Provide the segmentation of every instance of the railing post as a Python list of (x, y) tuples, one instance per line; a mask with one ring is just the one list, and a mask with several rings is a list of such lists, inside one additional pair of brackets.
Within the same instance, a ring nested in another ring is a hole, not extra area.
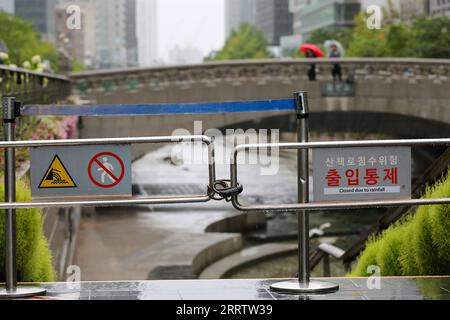
[[(0, 298), (18, 298), (32, 296), (40, 294), (44, 294), (47, 290), (36, 287), (17, 287), (17, 280), (16, 247), (16, 209), (5, 209), (5, 288), (0, 288)], [(15, 164), (15, 147), (5, 148), (5, 168), (4, 172), (5, 186), (5, 202), (12, 203), (16, 202), (16, 187)], [(15, 141), (15, 124), (17, 115), (17, 111), (20, 107), (16, 102), (14, 97), (4, 96), (2, 99), (4, 138), (5, 141)]]
[[(299, 280), (300, 284), (308, 285), (310, 281), (309, 254), (309, 213), (305, 210), (300, 210), (298, 213), (298, 231), (299, 259)], [(309, 149), (298, 149), (297, 154), (298, 196), (298, 203), (309, 203)], [(295, 94), (295, 99), (297, 114), (297, 139), (299, 143), (309, 142), (309, 108), (306, 92), (303, 92)]]
[[(310, 281), (309, 252), (309, 212), (306, 210), (299, 210), (298, 213), (298, 270), (298, 280), (279, 282), (271, 285), (270, 288), (275, 291), (294, 294), (305, 293), (321, 293), (332, 292), (338, 290), (339, 286), (333, 283), (326, 282)], [(296, 92), (294, 96), (297, 118), (297, 134), (299, 143), (305, 143), (309, 141), (309, 108), (307, 92)], [(297, 157), (298, 191), (298, 203), (309, 203), (309, 149), (298, 149)]]
[[(15, 291), (17, 286), (16, 253), (16, 214), (15, 209), (5, 209), (5, 283), (7, 291)], [(15, 180), (15, 148), (5, 148), (5, 169), (4, 173), (5, 185), (5, 202), (13, 203), (16, 199)], [(15, 141), (15, 122), (14, 105), (15, 99), (12, 97), (4, 97), (2, 102), (3, 114), (4, 140), (7, 141)]]
[(329, 277), (331, 276), (330, 265), (330, 258), (329, 254), (325, 253), (322, 263), (323, 263), (323, 276), (325, 277)]

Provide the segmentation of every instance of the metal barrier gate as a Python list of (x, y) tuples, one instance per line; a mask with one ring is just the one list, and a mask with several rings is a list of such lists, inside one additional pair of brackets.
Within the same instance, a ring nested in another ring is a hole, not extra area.
[[(15, 245), (16, 239), (15, 210), (22, 208), (67, 207), (94, 206), (123, 206), (141, 204), (164, 204), (202, 202), (225, 199), (230, 200), (236, 209), (242, 211), (272, 211), (277, 212), (298, 211), (299, 247), (299, 278), (273, 284), (270, 288), (277, 292), (300, 294), (333, 292), (339, 289), (335, 283), (310, 280), (309, 263), (309, 210), (379, 207), (410, 205), (450, 204), (450, 198), (434, 199), (424, 199), (347, 201), (309, 203), (309, 149), (386, 146), (392, 147), (409, 146), (450, 146), (450, 139), (399, 140), (332, 142), (308, 142), (309, 134), (308, 120), (309, 114), (307, 92), (294, 93), (294, 99), (259, 101), (149, 105), (116, 105), (81, 106), (61, 105), (27, 105), (23, 106), (12, 97), (3, 97), (3, 120), (5, 141), (0, 143), (0, 148), (5, 149), (5, 202), (0, 204), (0, 209), (5, 209), (5, 288), (0, 288), (0, 298), (15, 298), (45, 294), (45, 289), (33, 286), (18, 286)], [(76, 146), (154, 143), (175, 143), (188, 141), (205, 143), (208, 148), (208, 184), (205, 190), (205, 194), (188, 196), (144, 197), (132, 197), (127, 199), (101, 200), (47, 201), (16, 202), (15, 191), (15, 148), (58, 146)], [(21, 116), (42, 115), (114, 116), (125, 115), (149, 115), (172, 114), (276, 111), (279, 110), (294, 110), (297, 116), (298, 143), (252, 144), (236, 146), (231, 156), (230, 179), (224, 180), (216, 180), (214, 145), (208, 136), (181, 136), (159, 137), (118, 138), (43, 141), (15, 141), (15, 119)], [(239, 151), (260, 148), (297, 149), (298, 191), (298, 204), (266, 205), (243, 206), (239, 201), (239, 195), (244, 189), (238, 182), (237, 159)]]

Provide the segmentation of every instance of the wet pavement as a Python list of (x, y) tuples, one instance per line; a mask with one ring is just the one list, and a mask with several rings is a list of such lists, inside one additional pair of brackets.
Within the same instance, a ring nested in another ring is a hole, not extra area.
[[(242, 215), (225, 201), (211, 201), (200, 204), (156, 205), (97, 209), (95, 213), (84, 217), (80, 228), (75, 262), (81, 268), (81, 277), (83, 281), (129, 280), (195, 278), (202, 268), (218, 259), (237, 251), (241, 248), (241, 234), (235, 233), (204, 232), (208, 227), (221, 220)], [(186, 162), (189, 157), (178, 154), (171, 146), (165, 146), (133, 163), (133, 179), (135, 193), (156, 195), (206, 193), (208, 170), (205, 162), (196, 163)], [(229, 178), (229, 164), (218, 162), (217, 167), (217, 178)], [(259, 172), (259, 165), (246, 165), (242, 175), (246, 177)], [(257, 179), (249, 178), (248, 189), (254, 188), (258, 193), (261, 189), (261, 184)], [(279, 175), (277, 185), (286, 186), (285, 176)], [(295, 190), (295, 177), (293, 187)]]
[[(78, 244), (75, 261), (81, 270), (81, 280), (88, 281), (166, 279), (179, 279), (194, 278), (209, 264), (241, 249), (243, 240), (240, 233), (209, 232), (205, 232), (210, 226), (222, 220), (244, 215), (234, 209), (231, 204), (224, 201), (211, 201), (206, 203), (196, 204), (161, 205), (124, 207), (97, 209), (96, 213), (83, 218), (78, 237)], [(134, 163), (132, 168), (133, 174), (134, 192), (139, 194), (164, 195), (197, 194), (206, 192), (208, 177), (206, 157), (199, 157), (205, 149), (191, 149), (189, 144), (175, 146), (167, 145), (145, 156)], [(284, 203), (295, 203), (297, 195), (296, 172), (296, 151), (281, 152), (279, 164), (266, 154), (254, 152), (240, 155), (241, 163), (238, 168), (238, 180), (244, 187), (243, 196), (247, 202), (279, 204)], [(331, 230), (339, 231), (343, 228), (361, 231), (375, 220), (377, 215), (361, 215), (356, 212), (346, 217), (334, 214), (315, 212), (311, 217), (311, 228), (332, 220), (333, 224)], [(295, 214), (278, 216), (268, 214), (267, 228), (258, 232), (274, 240), (278, 237), (294, 238), (297, 226)], [(224, 144), (215, 140), (217, 179), (229, 179), (229, 155), (232, 145), (232, 140)]]
[(450, 277), (423, 277), (419, 278), (381, 278), (378, 286), (372, 279), (362, 278), (329, 278), (316, 280), (324, 280), (338, 284), (340, 288), (336, 292), (327, 294), (297, 295), (276, 293), (270, 290), (270, 285), (280, 280), (273, 279), (269, 280), (185, 280), (163, 281), (117, 282), (52, 283), (43, 285), (47, 290), (47, 295), (43, 297), (36, 297), (33, 299), (77, 300), (450, 300)]

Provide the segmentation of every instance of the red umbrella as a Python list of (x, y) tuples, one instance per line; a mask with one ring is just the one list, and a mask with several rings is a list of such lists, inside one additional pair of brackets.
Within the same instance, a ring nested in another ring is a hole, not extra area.
[(322, 50), (317, 46), (313, 44), (312, 44), (304, 43), (306, 44), (302, 44), (299, 49), (300, 51), (306, 54), (308, 50), (310, 50), (318, 57), (324, 57), (324, 54)]

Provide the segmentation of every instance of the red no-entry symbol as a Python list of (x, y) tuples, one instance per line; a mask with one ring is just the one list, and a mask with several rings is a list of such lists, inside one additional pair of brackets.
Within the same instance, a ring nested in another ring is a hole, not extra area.
[[(95, 155), (90, 161), (88, 167), (88, 174), (91, 181), (97, 186), (101, 188), (111, 188), (117, 185), (121, 182), (124, 177), (125, 172), (124, 167), (124, 163), (122, 159), (114, 153), (108, 152), (104, 152)], [(112, 161), (115, 159), (117, 161)]]

